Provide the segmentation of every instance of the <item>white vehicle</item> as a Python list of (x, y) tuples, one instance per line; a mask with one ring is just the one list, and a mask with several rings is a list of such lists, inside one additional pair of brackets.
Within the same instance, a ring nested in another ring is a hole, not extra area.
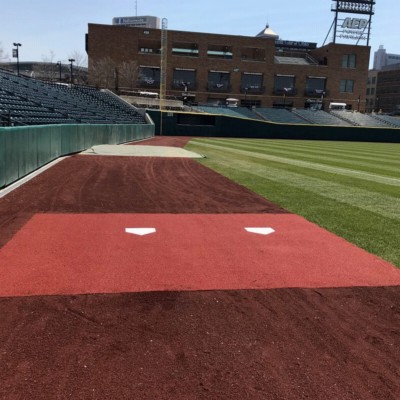
[(342, 111), (346, 110), (347, 103), (337, 103), (333, 102), (329, 104), (329, 110), (333, 110)]
[(226, 106), (229, 107), (238, 107), (238, 102), (239, 100), (235, 98), (227, 98), (226, 101)]

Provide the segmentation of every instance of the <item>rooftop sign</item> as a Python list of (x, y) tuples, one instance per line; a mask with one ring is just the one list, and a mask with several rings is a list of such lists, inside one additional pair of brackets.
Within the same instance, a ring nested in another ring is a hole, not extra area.
[[(334, 29), (334, 35), (333, 40), (335, 43), (337, 39), (356, 41), (356, 45), (361, 41), (366, 42), (366, 45), (369, 45), (371, 25), (372, 15), (374, 15), (374, 10), (375, 0), (357, 0), (349, 1), (333, 0), (331, 11), (335, 12)], [(347, 16), (343, 18), (339, 18), (339, 14), (357, 14), (359, 17), (351, 17)]]

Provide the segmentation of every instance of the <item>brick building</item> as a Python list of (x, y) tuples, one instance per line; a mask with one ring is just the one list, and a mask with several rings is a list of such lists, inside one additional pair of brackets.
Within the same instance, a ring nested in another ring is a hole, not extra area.
[[(310, 43), (281, 40), (268, 28), (255, 37), (188, 32), (169, 30), (167, 52), (167, 94), (181, 98), (184, 92), (195, 103), (225, 104), (227, 98), (237, 98), (240, 105), (265, 107), (282, 106), (301, 108), (323, 103), (326, 109), (330, 102), (345, 102), (350, 109), (364, 111), (370, 51), (370, 47), (332, 43), (318, 48), (315, 43)], [(160, 66), (161, 30), (154, 29), (92, 24), (88, 24), (87, 49), (89, 61), (89, 80), (93, 85), (100, 74), (98, 65), (104, 65), (108, 72), (107, 84), (112, 88), (121, 88), (129, 86), (130, 89), (159, 92), (160, 84)], [(126, 65), (134, 66), (135, 75), (131, 74), (128, 82), (122, 78), (127, 76)]]
[(379, 70), (377, 76), (376, 93), (376, 97), (375, 101), (378, 109), (385, 113), (391, 113), (400, 114), (400, 64), (396, 64), (383, 68), (380, 72)]

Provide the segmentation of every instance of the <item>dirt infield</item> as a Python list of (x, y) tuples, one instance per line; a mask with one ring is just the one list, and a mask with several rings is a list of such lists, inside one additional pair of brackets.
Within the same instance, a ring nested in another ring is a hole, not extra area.
[(35, 213), (55, 212), (60, 213), (247, 213), (281, 213), (285, 211), (243, 187), (232, 182), (189, 159), (169, 159), (145, 157), (87, 156), (78, 155), (65, 159), (53, 167), (0, 200), (0, 246), (4, 245)]
[[(190, 399), (353, 400), (400, 399), (400, 286), (371, 287), (254, 290), (210, 290), (192, 291), (168, 290), (137, 293), (90, 294), (0, 297), (0, 400), (81, 399)], [(21, 234), (37, 235), (37, 245), (29, 250), (33, 260), (42, 250), (40, 225), (30, 225), (43, 215), (52, 218), (57, 214), (70, 218), (85, 214), (94, 218), (98, 215), (163, 214), (169, 218), (174, 215), (200, 215), (259, 214), (290, 217), (284, 210), (202, 166), (193, 160), (88, 156), (74, 156), (63, 161), (0, 200), (0, 281), (9, 264), (1, 255), (14, 244), (18, 244), (7, 257), (26, 251)], [(142, 144), (182, 146), (190, 139), (157, 137)], [(75, 223), (72, 219), (61, 223), (59, 234), (65, 233), (65, 240), (82, 240), (67, 227)], [(33, 271), (25, 273), (27, 282), (41, 265), (29, 264)], [(46, 253), (59, 255), (57, 248), (49, 244)], [(88, 224), (74, 226), (79, 232), (88, 229)], [(83, 270), (88, 267), (83, 257), (78, 267)], [(112, 256), (105, 249), (101, 260)]]

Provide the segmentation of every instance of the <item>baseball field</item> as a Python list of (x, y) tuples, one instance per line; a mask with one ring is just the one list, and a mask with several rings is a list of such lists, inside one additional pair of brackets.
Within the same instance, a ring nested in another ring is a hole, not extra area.
[(138, 144), (180, 147), (206, 155), (204, 159), (77, 154), (64, 159), (0, 199), (0, 399), (156, 399), (387, 400), (400, 399), (400, 204), (400, 145), (386, 144), (168, 137), (157, 137)]

